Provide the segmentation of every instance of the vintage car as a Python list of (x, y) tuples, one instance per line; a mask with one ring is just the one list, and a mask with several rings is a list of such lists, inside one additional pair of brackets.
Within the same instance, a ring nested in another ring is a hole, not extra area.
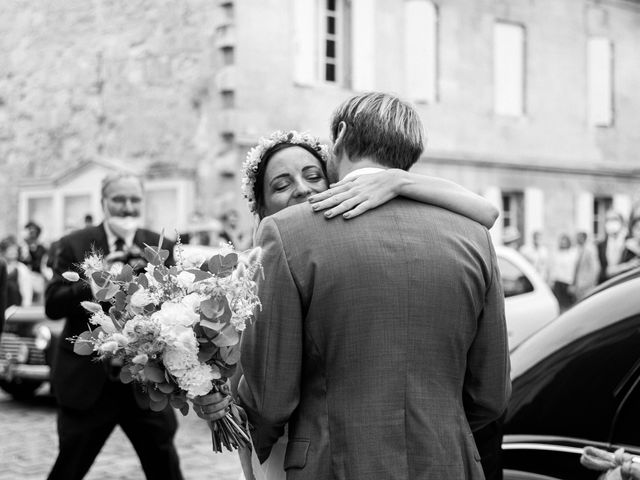
[(596, 479), (599, 473), (582, 467), (579, 460), (584, 447), (590, 445), (611, 451), (623, 447), (629, 453), (640, 456), (640, 268), (613, 279), (597, 288), (586, 298), (520, 344), (511, 354), (513, 390), (504, 427), (503, 458), (506, 479)]
[(55, 322), (49, 319), (45, 315), (43, 306), (20, 307), (13, 306), (6, 310), (6, 319), (3, 332), (0, 336), (0, 388), (16, 398), (29, 398), (45, 382), (49, 380), (50, 372), (56, 343), (59, 339), (63, 324), (62, 320)]
[(505, 299), (505, 312), (510, 350), (515, 349), (521, 342), (557, 317), (559, 312), (558, 302), (548, 286), (530, 263), (520, 254), (511, 248), (496, 245), (496, 254), (501, 275)]

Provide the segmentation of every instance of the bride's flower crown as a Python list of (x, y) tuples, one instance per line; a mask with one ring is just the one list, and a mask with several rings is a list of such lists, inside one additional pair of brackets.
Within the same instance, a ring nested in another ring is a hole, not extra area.
[(289, 131), (276, 131), (267, 137), (260, 138), (258, 144), (249, 151), (242, 166), (242, 183), (241, 187), (243, 195), (247, 200), (251, 213), (258, 214), (255, 193), (255, 183), (260, 164), (262, 162), (264, 154), (273, 147), (280, 144), (303, 145), (317, 152), (321, 160), (326, 164), (329, 157), (328, 149), (326, 145), (319, 142), (318, 138), (313, 136), (308, 133), (293, 130)]

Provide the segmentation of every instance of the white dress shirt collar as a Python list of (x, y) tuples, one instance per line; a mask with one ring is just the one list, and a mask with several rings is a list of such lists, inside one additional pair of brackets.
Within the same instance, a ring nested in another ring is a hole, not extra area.
[(386, 170), (385, 168), (371, 167), (366, 167), (364, 168), (357, 169), (348, 173), (342, 180), (351, 180), (360, 175), (372, 174), (380, 172)]
[[(116, 251), (116, 242), (119, 237), (110, 229), (106, 220), (103, 224), (106, 235), (110, 253)], [(136, 233), (123, 238), (124, 242), (124, 246), (126, 250), (130, 249), (133, 244), (133, 240)]]

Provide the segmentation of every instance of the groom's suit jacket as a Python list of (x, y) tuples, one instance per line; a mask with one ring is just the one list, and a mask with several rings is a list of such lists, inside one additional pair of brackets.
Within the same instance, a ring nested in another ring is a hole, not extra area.
[[(94, 356), (81, 356), (73, 353), (73, 344), (67, 339), (89, 329), (89, 313), (79, 303), (92, 300), (92, 292), (87, 282), (82, 280), (74, 283), (65, 280), (61, 275), (67, 271), (80, 271), (79, 266), (92, 251), (108, 255), (110, 251), (104, 226), (100, 224), (70, 233), (59, 240), (52, 249), (53, 277), (45, 291), (45, 309), (47, 316), (53, 319), (66, 319), (58, 345), (52, 373), (52, 385), (59, 405), (81, 410), (91, 407), (97, 402), (108, 379), (107, 371), (101, 362), (96, 362)], [(147, 245), (158, 246), (159, 234), (145, 229), (137, 229), (132, 243), (141, 249)], [(173, 243), (165, 239), (162, 247), (171, 252), (166, 264), (173, 264)]]
[(263, 311), (243, 335), (241, 361), (245, 376), (238, 390), (254, 428), (253, 435), (259, 459), (264, 461), (287, 422), (289, 441), (284, 464), (288, 479), (483, 479), (479, 455), (471, 432), (498, 418), (504, 412), (510, 392), (509, 363), (503, 296), (495, 254), (487, 229), (472, 221), (443, 209), (398, 198), (353, 220), (326, 220), (305, 204), (292, 207), (262, 221), (257, 238), (263, 250), (264, 280), (259, 288)]

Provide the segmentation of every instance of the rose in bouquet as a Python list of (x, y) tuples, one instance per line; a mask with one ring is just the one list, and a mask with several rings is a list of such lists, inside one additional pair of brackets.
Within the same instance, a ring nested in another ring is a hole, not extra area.
[[(147, 396), (151, 410), (159, 411), (170, 405), (185, 415), (189, 412), (189, 399), (214, 392), (228, 393), (228, 380), (233, 374), (240, 356), (240, 335), (260, 305), (255, 278), (261, 270), (259, 249), (239, 254), (231, 250), (213, 256), (203, 263), (183, 258), (179, 241), (176, 250), (177, 266), (164, 266), (170, 252), (157, 247), (146, 246), (141, 256), (149, 263), (139, 275), (126, 263), (107, 269), (101, 255), (93, 253), (80, 266), (92, 285), (96, 302), (82, 302), (82, 306), (91, 313), (90, 322), (94, 327), (69, 340), (74, 341), (74, 351), (81, 355), (95, 355), (97, 360), (108, 360), (121, 364), (120, 379), (123, 383), (137, 382)], [(232, 403), (229, 412), (212, 425), (213, 451), (222, 451), (222, 447), (231, 450), (250, 443), (243, 412)], [(75, 271), (62, 275), (70, 281), (77, 281), (80, 277)]]

